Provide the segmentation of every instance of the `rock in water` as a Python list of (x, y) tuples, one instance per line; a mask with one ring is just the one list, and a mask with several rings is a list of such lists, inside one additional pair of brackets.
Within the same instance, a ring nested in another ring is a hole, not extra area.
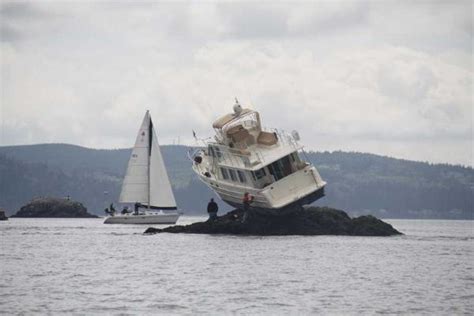
[(153, 228), (148, 228), (144, 233), (151, 234), (164, 232), (171, 233), (223, 234), (240, 235), (340, 235), (363, 236), (389, 236), (402, 234), (388, 224), (372, 216), (363, 216), (352, 219), (343, 211), (325, 207), (309, 207), (290, 214), (278, 216), (274, 216), (256, 213), (251, 213), (246, 222), (242, 223), (243, 211), (238, 209), (230, 212), (213, 221), (199, 222), (184, 226), (177, 225), (161, 229)]
[(97, 218), (97, 216), (87, 212), (87, 208), (84, 207), (82, 203), (66, 199), (46, 197), (44, 198), (38, 198), (34, 199), (29, 203), (21, 208), (13, 217), (25, 217), (56, 218)]
[(0, 221), (4, 221), (8, 220), (8, 217), (6, 216), (6, 212), (2, 209), (0, 207)]

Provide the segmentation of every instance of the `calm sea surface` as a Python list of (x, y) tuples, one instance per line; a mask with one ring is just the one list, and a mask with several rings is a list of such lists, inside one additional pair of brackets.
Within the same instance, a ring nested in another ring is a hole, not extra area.
[[(103, 219), (12, 219), (0, 223), (1, 248), (0, 253), (0, 312), (7, 314), (191, 314), (394, 314), (474, 314), (474, 221), (387, 220), (396, 228), (407, 235), (394, 237), (291, 236), (283, 237), (242, 237), (174, 234), (144, 235), (145, 226), (103, 225)], [(183, 217), (178, 223), (189, 223), (201, 218)]]

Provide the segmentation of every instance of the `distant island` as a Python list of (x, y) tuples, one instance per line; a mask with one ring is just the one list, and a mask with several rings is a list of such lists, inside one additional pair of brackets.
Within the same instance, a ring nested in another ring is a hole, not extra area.
[(351, 218), (343, 211), (325, 207), (309, 207), (304, 210), (294, 212), (286, 215), (276, 216), (254, 213), (244, 222), (242, 222), (243, 215), (243, 211), (238, 209), (232, 211), (218, 218), (214, 221), (199, 222), (184, 226), (178, 225), (161, 229), (149, 227), (145, 232), (146, 234), (167, 233), (221, 234), (240, 235), (256, 235), (260, 236), (275, 235), (338, 235), (361, 236), (386, 236), (401, 235), (401, 233), (388, 224), (372, 216), (362, 216), (355, 218)]
[(24, 206), (15, 214), (10, 217), (54, 218), (97, 218), (98, 216), (88, 213), (87, 210), (82, 203), (64, 198), (43, 197), (41, 198), (36, 198)]

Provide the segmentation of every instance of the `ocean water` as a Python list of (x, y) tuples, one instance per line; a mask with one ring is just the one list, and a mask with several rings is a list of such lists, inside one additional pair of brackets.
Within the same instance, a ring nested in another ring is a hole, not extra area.
[[(12, 219), (0, 223), (1, 248), (0, 253), (0, 312), (8, 315), (21, 314), (124, 314), (313, 314), (474, 314), (474, 223), (470, 221), (386, 220), (406, 235), (393, 237), (294, 236), (278, 237), (245, 237), (171, 234), (143, 235), (144, 226), (102, 225), (103, 219)], [(182, 217), (178, 223), (190, 223), (200, 218)]]

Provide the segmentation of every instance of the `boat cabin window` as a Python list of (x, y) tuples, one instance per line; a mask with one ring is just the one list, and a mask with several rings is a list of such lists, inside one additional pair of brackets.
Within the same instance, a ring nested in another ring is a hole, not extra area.
[(277, 181), (293, 173), (293, 170), (290, 158), (291, 155), (288, 155), (268, 165), (268, 167), (270, 174), (274, 177), (275, 181)]
[(294, 152), (290, 155), (292, 159), (292, 162), (297, 163), (301, 161), (301, 160), (297, 152)]
[(228, 170), (224, 168), (220, 168), (221, 170), (222, 175), (223, 179), (227, 180), (229, 179), (229, 175), (227, 171)]
[(223, 179), (226, 180), (231, 180), (235, 182), (246, 183), (247, 181), (247, 179), (244, 171), (239, 170), (235, 170), (222, 167), (220, 169), (222, 176)]
[(222, 157), (222, 153), (219, 147), (215, 146), (210, 146), (209, 144), (209, 150), (208, 148), (209, 154), (209, 155), (215, 158), (220, 158)]
[(240, 182), (243, 183), (247, 182), (246, 181), (246, 178), (244, 172), (243, 172), (239, 170), (237, 170), (237, 174)]
[(222, 156), (222, 155), (221, 151), (219, 147), (215, 147), (215, 153), (218, 158), (221, 158)]
[(262, 168), (258, 170), (252, 172), (252, 177), (253, 175), (254, 180), (258, 180), (266, 176), (266, 173), (264, 169)]
[(229, 173), (232, 180), (233, 181), (237, 181), (237, 177), (235, 171), (231, 169), (229, 169)]

